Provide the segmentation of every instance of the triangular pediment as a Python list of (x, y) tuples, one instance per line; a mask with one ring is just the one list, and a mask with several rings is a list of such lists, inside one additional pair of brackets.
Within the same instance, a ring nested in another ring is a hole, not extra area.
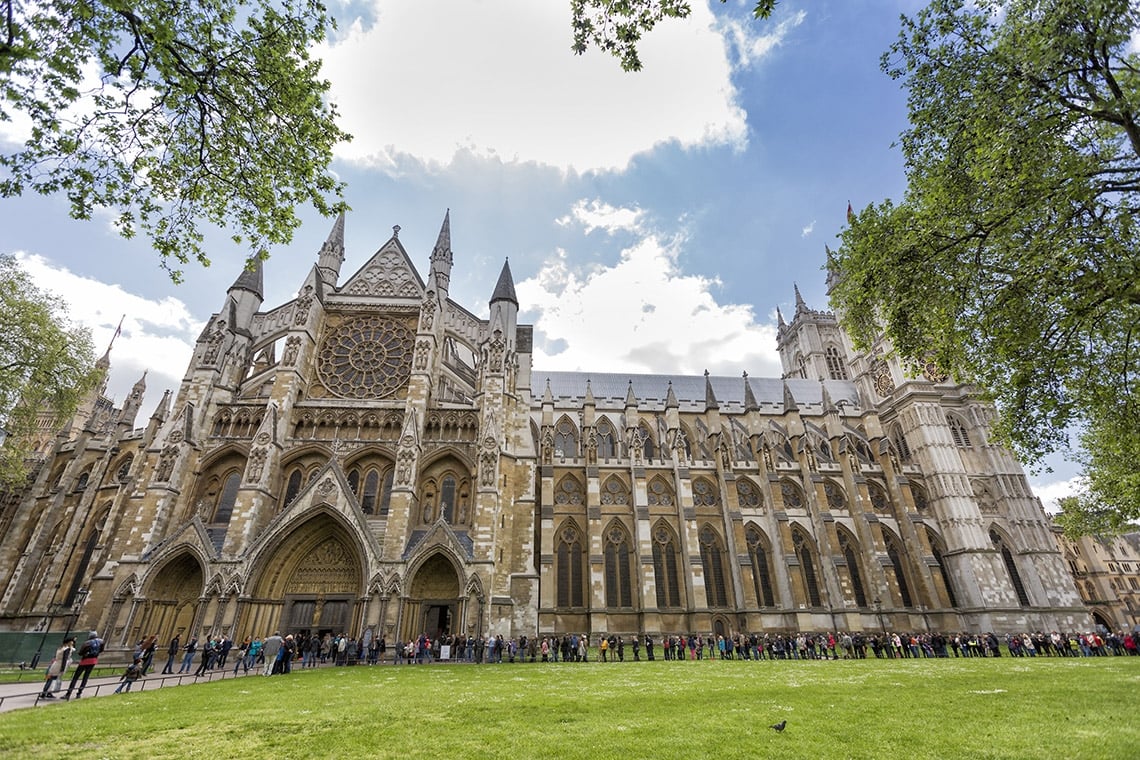
[(438, 519), (435, 523), (425, 530), (414, 531), (405, 548), (403, 559), (410, 560), (413, 556), (420, 555), (438, 547), (442, 547), (450, 551), (454, 556), (470, 561), (473, 557), (473, 546), (469, 537), (457, 533), (449, 523), (442, 519)]
[(392, 237), (354, 274), (336, 291), (342, 295), (422, 300), (426, 291), (424, 283), (404, 248), (397, 237)]
[(371, 555), (369, 561), (379, 561), (381, 551), (368, 525), (367, 519), (341, 467), (331, 458), (310, 480), (294, 499), (269, 525), (250, 548), (248, 555), (254, 558), (264, 547), (275, 545), (281, 536), (288, 533), (320, 511), (333, 514), (355, 529), (351, 532), (361, 537), (365, 552)]

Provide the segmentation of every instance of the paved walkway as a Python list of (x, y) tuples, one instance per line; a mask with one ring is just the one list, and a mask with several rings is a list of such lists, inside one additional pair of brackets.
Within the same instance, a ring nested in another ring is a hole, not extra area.
[[(42, 680), (27, 679), (14, 683), (0, 683), (0, 713), (30, 707), (48, 707), (68, 703), (61, 698), (67, 689), (72, 671), (65, 674), (63, 685), (55, 699), (37, 700), (43, 685)], [(162, 676), (153, 673), (135, 682), (131, 689), (132, 693), (193, 683), (234, 678), (234, 674), (231, 666), (210, 671), (206, 675), (195, 678), (193, 674), (171, 675)], [(121, 680), (119, 675), (90, 679), (84, 691), (82, 699), (112, 695)], [(261, 674), (263, 665), (250, 669), (248, 677)], [(245, 673), (239, 672), (237, 678), (247, 677)]]

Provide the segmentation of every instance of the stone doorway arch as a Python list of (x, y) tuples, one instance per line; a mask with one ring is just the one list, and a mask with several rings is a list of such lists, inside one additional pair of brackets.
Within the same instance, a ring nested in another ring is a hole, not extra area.
[(157, 571), (147, 585), (145, 608), (139, 619), (139, 629), (157, 635), (160, 641), (169, 641), (176, 634), (181, 635), (182, 644), (198, 633), (200, 600), (203, 593), (204, 577), (202, 564), (189, 552), (183, 553), (167, 562)]
[(307, 521), (287, 537), (264, 563), (246, 614), (243, 618), (241, 635), (265, 636), (278, 629), (282, 634), (347, 634), (352, 637), (359, 636), (360, 605), (363, 592), (362, 561), (357, 543), (341, 524), (326, 514)]
[(432, 639), (443, 638), (461, 631), (465, 610), (465, 600), (461, 598), (459, 572), (451, 561), (442, 553), (437, 553), (422, 563), (416, 571), (409, 584), (406, 602), (402, 638), (407, 639), (426, 634)]

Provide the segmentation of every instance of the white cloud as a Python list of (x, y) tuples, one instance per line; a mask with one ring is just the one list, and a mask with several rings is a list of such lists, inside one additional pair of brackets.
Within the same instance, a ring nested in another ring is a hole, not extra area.
[(640, 230), (644, 214), (643, 209), (615, 207), (598, 199), (588, 200), (580, 199), (572, 208), (570, 213), (555, 220), (556, 224), (566, 227), (576, 223), (582, 226), (586, 235), (597, 229), (601, 229), (611, 235), (619, 231), (636, 232)]
[(689, 19), (664, 21), (639, 46), (645, 70), (636, 74), (623, 72), (616, 58), (593, 49), (578, 57), (570, 52), (571, 32), (568, 3), (507, 0), (456, 3), (443, 0), (373, 0), (373, 19), (341, 19), (345, 34), (319, 51), (344, 127), (355, 140), (338, 148), (339, 156), (392, 171), (403, 152), (429, 164), (448, 165), (459, 148), (511, 162), (535, 162), (578, 172), (624, 168), (635, 155), (667, 142), (686, 147), (728, 145), (743, 149), (747, 138), (746, 116), (737, 101), (726, 44), (706, 3), (697, 2)]
[(168, 297), (157, 300), (124, 291), (120, 286), (80, 276), (40, 255), (19, 251), (14, 254), (39, 287), (57, 295), (67, 303), (71, 320), (90, 329), (97, 355), (102, 355), (122, 318), (122, 334), (114, 340), (108, 389), (108, 395), (119, 401), (125, 398), (131, 387), (146, 370), (148, 387), (142, 414), (149, 414), (165, 389), (176, 390), (192, 353), (193, 345), (205, 324), (193, 316), (187, 306), (179, 299)]
[(1083, 480), (1079, 475), (1067, 479), (1038, 483), (1031, 482), (1031, 487), (1034, 493), (1041, 501), (1046, 512), (1053, 514), (1060, 512), (1059, 500), (1064, 497), (1077, 494), (1084, 486)]
[(806, 238), (814, 232), (814, 227), (816, 223), (814, 219), (811, 223), (802, 228), (801, 233), (801, 238)]
[(737, 56), (736, 65), (740, 68), (748, 68), (765, 57), (773, 50), (784, 42), (790, 32), (806, 19), (806, 12), (801, 10), (772, 26), (767, 24), (758, 24), (750, 18), (744, 21), (736, 19), (727, 19), (721, 22), (725, 35), (731, 42)]
[(605, 365), (608, 371), (646, 373), (699, 373), (706, 369), (715, 374), (738, 374), (743, 370), (762, 377), (781, 374), (773, 324), (759, 324), (750, 305), (719, 303), (715, 296), (716, 280), (680, 272), (676, 261), (684, 236), (667, 240), (652, 232), (624, 250), (616, 264), (579, 273), (570, 268), (564, 252), (547, 262), (537, 275), (519, 283), (516, 289), (522, 303), (541, 305), (526, 311), (533, 315), (536, 332), (534, 367), (541, 370), (584, 370)]

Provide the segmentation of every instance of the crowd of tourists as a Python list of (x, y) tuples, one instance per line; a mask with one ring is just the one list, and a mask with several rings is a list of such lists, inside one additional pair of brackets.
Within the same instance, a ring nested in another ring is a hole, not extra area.
[[(440, 661), (496, 664), (506, 662), (616, 662), (650, 660), (790, 660), (889, 659), (999, 657), (1004, 653), (1016, 657), (1140, 656), (1140, 631), (1069, 634), (1037, 632), (999, 636), (993, 633), (892, 633), (884, 632), (855, 632), (706, 635), (601, 634), (594, 639), (584, 633), (520, 637), (447, 635), (432, 637), (427, 634), (393, 644), (391, 660), (395, 665), (423, 664)], [(190, 674), (198, 677), (232, 666), (233, 673), (254, 671), (269, 676), (327, 664), (340, 666), (389, 662), (387, 638), (367, 635), (360, 640), (344, 635), (281, 634), (275, 631), (272, 635), (235, 642), (223, 635), (191, 638), (184, 643), (178, 634), (167, 644), (163, 675)], [(73, 636), (63, 642), (48, 667), (40, 699), (55, 699), (74, 656), (80, 658), (63, 699), (80, 698), (105, 644), (94, 630), (77, 650)], [(150, 671), (158, 648), (157, 635), (139, 641), (114, 693), (130, 692), (131, 686)], [(173, 667), (180, 658), (180, 667), (176, 674)]]

